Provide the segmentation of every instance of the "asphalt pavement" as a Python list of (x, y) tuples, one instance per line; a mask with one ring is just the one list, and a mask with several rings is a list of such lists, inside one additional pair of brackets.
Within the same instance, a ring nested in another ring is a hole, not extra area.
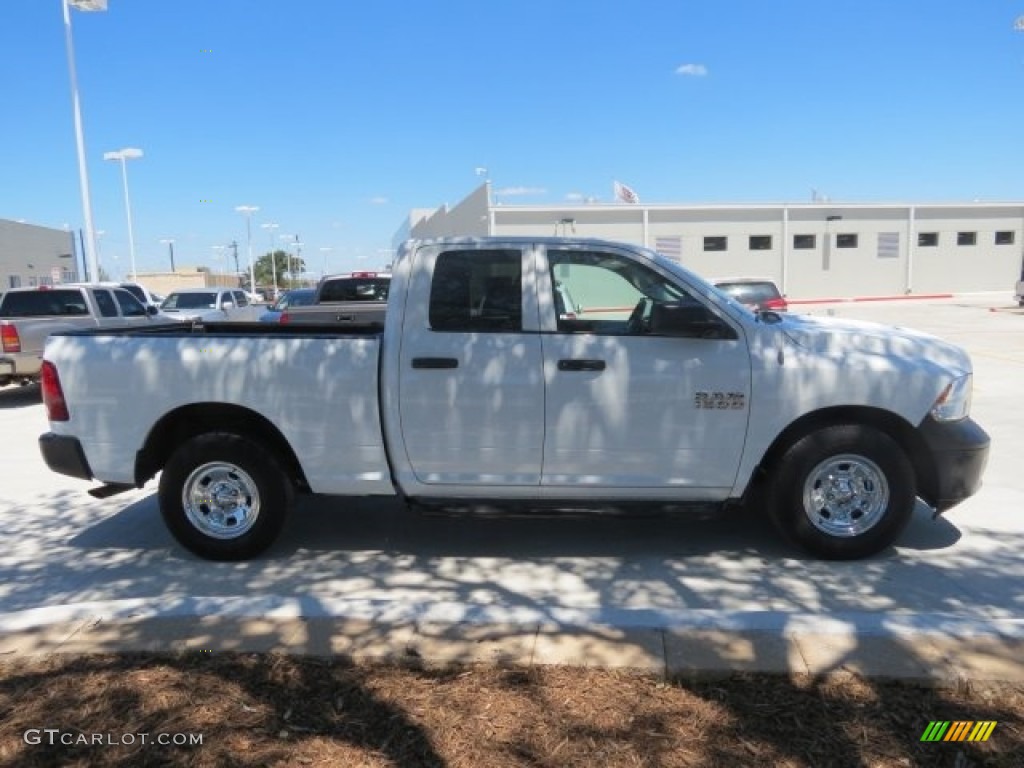
[(263, 558), (239, 564), (200, 561), (176, 545), (159, 519), (154, 486), (98, 501), (85, 494), (91, 484), (51, 473), (41, 461), (35, 440), (47, 427), (37, 387), (0, 389), (0, 659), (32, 654), (184, 649), (272, 651), (415, 660), (419, 662), (500, 661), (529, 664), (562, 663), (636, 668), (661, 673), (719, 674), (737, 670), (825, 674), (847, 671), (941, 682), (962, 678), (1024, 681), (1024, 418), (1024, 314), (1003, 294), (949, 299), (821, 306), (810, 312), (875, 320), (929, 331), (967, 347), (975, 364), (974, 416), (994, 440), (983, 488), (976, 496), (934, 521), (923, 503), (896, 547), (868, 560), (849, 563), (816, 562), (786, 547), (756, 509), (753, 514), (701, 522), (658, 515), (638, 517), (423, 517), (385, 500), (303, 499), (280, 540)]

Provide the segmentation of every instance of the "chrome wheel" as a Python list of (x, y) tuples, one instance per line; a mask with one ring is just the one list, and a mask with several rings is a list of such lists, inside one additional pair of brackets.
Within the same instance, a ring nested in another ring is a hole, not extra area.
[(830, 536), (846, 538), (858, 536), (873, 528), (885, 515), (890, 499), (889, 485), (884, 474), (877, 464), (863, 456), (854, 454), (843, 454), (828, 458), (820, 463), (808, 474), (803, 487), (803, 510), (814, 528)]
[(254, 526), (260, 514), (261, 502), (258, 488), (251, 476), (234, 464), (223, 462), (204, 463), (191, 472), (182, 487), (182, 505), (188, 521), (202, 534), (220, 540), (234, 539), (244, 535)]

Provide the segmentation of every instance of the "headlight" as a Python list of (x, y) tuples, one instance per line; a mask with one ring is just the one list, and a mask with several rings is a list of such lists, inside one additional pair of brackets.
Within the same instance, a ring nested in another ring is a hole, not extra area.
[(955, 379), (946, 386), (935, 402), (931, 410), (932, 416), (938, 421), (946, 422), (959, 420), (968, 416), (970, 409), (972, 389), (972, 374), (965, 374)]

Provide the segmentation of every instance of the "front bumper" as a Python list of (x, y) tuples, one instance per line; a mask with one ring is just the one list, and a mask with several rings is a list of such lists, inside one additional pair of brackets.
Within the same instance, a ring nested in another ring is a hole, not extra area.
[(969, 417), (955, 422), (938, 422), (929, 415), (918, 427), (918, 431), (931, 455), (931, 462), (934, 469), (933, 481), (925, 500), (934, 507), (937, 514), (946, 511), (974, 494), (980, 488), (982, 476), (988, 459), (990, 439), (986, 432)]
[(49, 433), (45, 433), (39, 437), (39, 445), (44, 461), (52, 471), (69, 476), (87, 480), (93, 479), (93, 475), (81, 445), (77, 438)]

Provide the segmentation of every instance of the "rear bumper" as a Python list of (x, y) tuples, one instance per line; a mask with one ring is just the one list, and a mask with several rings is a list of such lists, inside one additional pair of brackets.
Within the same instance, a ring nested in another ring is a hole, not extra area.
[(939, 422), (929, 416), (918, 426), (918, 431), (930, 453), (935, 472), (933, 488), (925, 500), (934, 507), (937, 513), (946, 511), (976, 493), (980, 487), (990, 448), (990, 439), (986, 432), (970, 418), (955, 422)]
[(39, 437), (39, 445), (44, 461), (52, 471), (69, 476), (87, 480), (93, 479), (93, 475), (78, 439), (74, 437), (46, 433)]

